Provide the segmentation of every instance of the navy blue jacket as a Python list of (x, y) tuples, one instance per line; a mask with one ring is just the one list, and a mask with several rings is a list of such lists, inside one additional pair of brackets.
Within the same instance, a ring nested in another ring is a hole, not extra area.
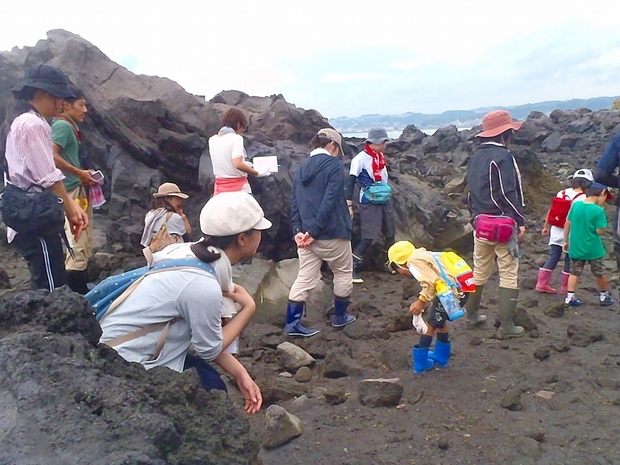
[(614, 175), (614, 171), (620, 166), (620, 134), (617, 134), (607, 146), (601, 158), (598, 163), (594, 173), (594, 179), (598, 182), (611, 187), (620, 187), (620, 179)]
[(344, 188), (344, 165), (339, 159), (324, 153), (317, 153), (304, 162), (294, 176), (291, 209), (291, 221), (293, 236), (299, 232), (308, 232), (316, 240), (339, 239), (343, 238), (350, 241), (352, 224), (345, 197)]

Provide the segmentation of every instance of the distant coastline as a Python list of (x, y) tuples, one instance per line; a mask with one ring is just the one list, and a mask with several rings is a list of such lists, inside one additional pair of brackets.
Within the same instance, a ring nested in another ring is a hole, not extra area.
[(547, 101), (516, 106), (500, 107), (488, 107), (469, 110), (450, 110), (437, 114), (429, 114), (408, 112), (403, 114), (387, 115), (372, 114), (355, 117), (345, 117), (329, 118), (329, 123), (346, 137), (364, 137), (369, 129), (377, 127), (385, 128), (392, 137), (397, 138), (405, 127), (413, 125), (428, 134), (432, 134), (436, 129), (453, 125), (460, 130), (468, 129), (481, 124), (482, 117), (490, 111), (497, 109), (507, 109), (514, 118), (521, 121), (525, 120), (531, 112), (536, 111), (548, 114), (557, 109), (564, 110), (573, 110), (579, 108), (587, 108), (593, 111), (610, 108), (618, 96), (600, 97), (586, 99), (575, 99), (563, 101)]
[[(357, 132), (341, 132), (342, 136), (346, 138), (366, 138), (368, 131), (361, 131)], [(398, 139), (402, 133), (405, 128), (397, 130), (387, 130), (387, 135), (392, 139)], [(419, 130), (428, 135), (433, 135), (439, 128), (425, 128)], [(458, 130), (468, 130), (472, 128), (470, 126), (465, 128), (458, 128)]]

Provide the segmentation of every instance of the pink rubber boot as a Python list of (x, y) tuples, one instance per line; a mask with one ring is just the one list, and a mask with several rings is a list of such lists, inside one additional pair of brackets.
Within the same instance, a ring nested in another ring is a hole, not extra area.
[(541, 268), (539, 270), (538, 278), (536, 286), (536, 290), (540, 292), (554, 294), (558, 293), (556, 289), (551, 287), (549, 283), (552, 275), (552, 270)]

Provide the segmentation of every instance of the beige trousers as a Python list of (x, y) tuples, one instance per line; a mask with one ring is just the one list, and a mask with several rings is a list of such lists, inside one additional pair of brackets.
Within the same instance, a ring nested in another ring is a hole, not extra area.
[(317, 285), (321, 276), (320, 269), (323, 261), (327, 262), (334, 275), (334, 294), (339, 297), (349, 297), (353, 290), (352, 275), (352, 254), (350, 241), (345, 239), (334, 239), (330, 240), (316, 240), (309, 247), (298, 248), (299, 266), (298, 275), (289, 293), (289, 300), (300, 302), (305, 302), (308, 296), (308, 292)]
[(518, 279), (519, 259), (511, 255), (508, 250), (508, 244), (488, 241), (474, 237), (474, 254), (473, 252), (474, 267), (473, 272), (476, 285), (485, 285), (494, 271), (496, 260), (498, 266), (500, 279), (499, 288), (518, 289)]
[(68, 220), (65, 217), (65, 230), (67, 237), (75, 255), (75, 259), (72, 258), (68, 250), (65, 252), (65, 267), (67, 271), (82, 271), (86, 270), (89, 258), (92, 254), (93, 231), (92, 220), (94, 214), (84, 187), (81, 186), (67, 193), (72, 200), (80, 199), (81, 203), (87, 198), (88, 204), (86, 211), (89, 221), (89, 225), (82, 233), (78, 242), (74, 240)]

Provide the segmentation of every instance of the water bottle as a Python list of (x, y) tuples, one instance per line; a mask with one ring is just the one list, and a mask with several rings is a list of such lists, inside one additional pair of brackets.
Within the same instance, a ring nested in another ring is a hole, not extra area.
[(465, 314), (460, 306), (460, 302), (456, 297), (449, 286), (442, 280), (438, 280), (435, 285), (437, 296), (446, 312), (450, 321), (453, 321)]

